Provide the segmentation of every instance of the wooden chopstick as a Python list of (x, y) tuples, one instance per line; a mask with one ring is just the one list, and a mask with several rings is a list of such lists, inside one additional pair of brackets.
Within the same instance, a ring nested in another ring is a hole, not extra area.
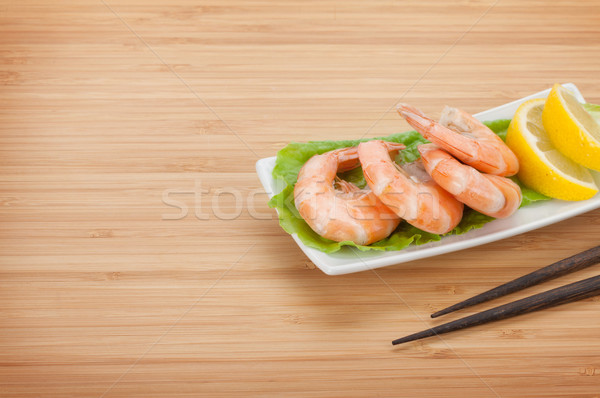
[(548, 266), (523, 276), (480, 294), (436, 312), (431, 315), (431, 319), (439, 316), (497, 298), (526, 288), (585, 268), (600, 262), (600, 245), (567, 258), (554, 263)]
[(442, 334), (454, 331), (527, 313), (595, 296), (600, 294), (600, 275), (573, 283), (528, 297), (514, 302), (503, 305), (469, 316), (428, 329), (405, 337), (394, 340), (391, 344), (396, 345), (411, 341)]

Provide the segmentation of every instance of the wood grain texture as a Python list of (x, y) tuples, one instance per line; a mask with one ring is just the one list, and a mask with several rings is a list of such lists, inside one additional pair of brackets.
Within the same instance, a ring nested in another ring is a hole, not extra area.
[[(600, 9), (597, 1), (417, 1), (276, 1), (106, 0), (62, 1), (25, 0), (0, 2), (0, 371), (0, 395), (10, 397), (254, 396), (343, 397), (401, 396), (554, 397), (600, 397), (600, 300), (594, 298), (445, 336), (392, 348), (390, 340), (449, 320), (428, 320), (429, 313), (597, 244), (600, 240), (600, 211), (591, 212), (539, 230), (480, 247), (369, 272), (330, 278), (315, 268), (278, 225), (254, 172), (256, 158), (270, 156), (291, 140), (336, 139), (386, 135), (409, 128), (390, 108), (401, 98), (436, 116), (446, 103), (475, 113), (550, 87), (555, 82), (575, 82), (589, 102), (600, 103)], [(593, 267), (501, 299), (495, 305), (598, 274)], [(164, 202), (164, 195), (189, 207), (186, 216)], [(460, 316), (491, 307), (490, 303), (456, 313)]]

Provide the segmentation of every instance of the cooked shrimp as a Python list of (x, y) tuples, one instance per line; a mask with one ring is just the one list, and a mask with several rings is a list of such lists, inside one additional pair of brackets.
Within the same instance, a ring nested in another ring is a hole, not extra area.
[(367, 183), (375, 195), (398, 215), (412, 225), (422, 230), (433, 233), (442, 234), (451, 231), (462, 219), (463, 205), (431, 179), (425, 172), (419, 173), (409, 167), (401, 167), (388, 155), (385, 141), (368, 141), (360, 144), (358, 148), (359, 157)]
[(496, 218), (504, 218), (513, 214), (518, 208), (522, 199), (520, 187), (509, 178), (481, 173), (474, 168), (459, 162), (447, 152), (433, 144), (425, 144), (418, 147), (425, 169), (438, 184), (453, 195), (457, 199), (477, 211)]
[[(357, 147), (339, 149), (314, 156), (307, 161), (300, 171), (294, 190), (295, 204), (300, 214), (312, 229), (321, 236), (338, 242), (345, 241), (351, 241), (360, 245), (367, 245), (380, 240), (390, 235), (400, 222), (400, 218), (388, 208), (368, 189), (361, 189), (349, 182), (339, 179), (336, 175), (338, 171), (347, 171), (359, 166)], [(404, 148), (403, 144), (389, 143), (388, 150), (395, 153)]]
[(515, 175), (519, 169), (518, 159), (506, 144), (492, 131), (482, 123), (464, 111), (455, 108), (445, 107), (442, 113), (439, 123), (429, 118), (416, 108), (406, 104), (399, 104), (398, 111), (407, 121), (413, 127), (426, 138), (439, 146), (463, 162), (483, 172), (496, 175), (505, 176)]

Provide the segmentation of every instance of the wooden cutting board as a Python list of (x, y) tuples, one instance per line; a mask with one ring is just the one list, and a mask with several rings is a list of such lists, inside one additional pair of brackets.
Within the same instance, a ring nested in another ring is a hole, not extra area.
[(8, 397), (259, 396), (337, 397), (412, 396), (439, 397), (600, 397), (600, 303), (598, 298), (393, 348), (390, 340), (500, 303), (598, 274), (599, 266), (437, 321), (427, 318), (434, 311), (530, 271), (593, 246), (600, 242), (600, 211), (594, 211), (542, 229), (468, 250), (363, 273), (330, 277), (315, 268), (280, 227), (253, 170), (256, 159), (273, 155), (289, 141), (383, 136), (409, 128), (390, 108), (402, 98), (435, 116), (446, 103), (475, 113), (547, 88), (556, 82), (574, 82), (590, 102), (600, 103), (600, 13), (597, 1), (463, 1), (453, 4), (441, 1), (256, 1), (126, 0), (60, 1), (25, 0), (0, 3), (0, 217), (0, 395)]

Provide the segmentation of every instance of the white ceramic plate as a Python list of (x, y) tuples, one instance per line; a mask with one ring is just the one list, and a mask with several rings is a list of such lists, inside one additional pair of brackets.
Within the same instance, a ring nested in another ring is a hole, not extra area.
[[(480, 229), (472, 230), (462, 235), (453, 235), (444, 237), (439, 241), (418, 246), (412, 245), (400, 251), (379, 252), (375, 251), (362, 252), (357, 249), (346, 247), (336, 253), (328, 254), (304, 245), (295, 234), (291, 236), (312, 262), (328, 275), (336, 275), (362, 271), (429, 257), (464, 249), (510, 237), (558, 222), (595, 209), (600, 208), (600, 193), (588, 200), (576, 202), (553, 200), (534, 203), (519, 210), (511, 217), (490, 222)], [(519, 105), (527, 100), (535, 98), (545, 98), (550, 93), (549, 89), (475, 115), (481, 121), (500, 119), (511, 119)], [(276, 157), (260, 159), (256, 164), (257, 173), (269, 197), (283, 190), (282, 182), (273, 179), (272, 174)], [(586, 102), (574, 84), (563, 85), (572, 91), (580, 102)], [(600, 173), (593, 172), (595, 179), (600, 185)]]

